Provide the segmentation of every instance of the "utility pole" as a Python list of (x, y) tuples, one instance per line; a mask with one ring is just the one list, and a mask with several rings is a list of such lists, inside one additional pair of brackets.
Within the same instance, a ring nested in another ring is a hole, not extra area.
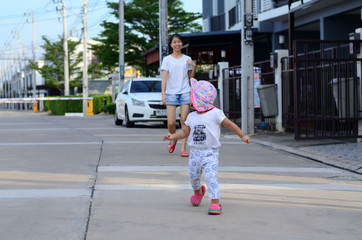
[[(10, 47), (10, 81), (8, 85), (8, 90), (9, 98), (12, 98), (13, 96), (12, 92), (13, 90), (12, 82), (14, 69), (14, 64), (13, 53), (13, 49), (11, 44)], [(9, 104), (10, 107), (9, 108), (13, 109), (14, 107), (14, 103)]]
[(162, 72), (161, 69), (163, 58), (167, 56), (168, 54), (168, 45), (167, 41), (168, 35), (168, 18), (167, 20), (168, 15), (168, 11), (167, 0), (159, 0), (159, 66), (160, 76), (162, 76)]
[(119, 67), (120, 77), (118, 87), (118, 93), (120, 92), (121, 88), (121, 82), (124, 83), (124, 2), (123, 0), (119, 0)]
[[(24, 44), (23, 53), (23, 57), (22, 62), (23, 60), (23, 66), (24, 78), (20, 85), (22, 86), (21, 89), (23, 89), (24, 93), (23, 95), (24, 97), (28, 97), (27, 83), (26, 78), (26, 73), (25, 75), (26, 71), (26, 47)], [(27, 111), (28, 107), (28, 103), (25, 102), (24, 105), (24, 106)], [(21, 77), (23, 76), (21, 72), (20, 71)]]
[[(10, 91), (11, 75), (11, 63), (9, 63), (7, 65), (7, 71), (8, 73), (7, 76), (8, 74), (7, 78), (8, 78), (6, 86), (6, 91), (7, 95), (6, 93), (7, 98), (10, 98), (11, 96)], [(10, 109), (10, 105), (9, 103), (9, 107)], [(11, 60), (9, 61), (11, 62)]]
[(241, 97), (242, 115), (241, 123), (242, 131), (246, 134), (254, 134), (254, 65), (253, 34), (252, 30), (253, 24), (252, 4), (252, 0), (241, 1), (242, 8), (243, 24), (241, 30), (241, 49), (242, 81), (242, 93), (241, 91), (242, 99)]
[(83, 38), (84, 36), (83, 43), (83, 116), (86, 116), (87, 112), (87, 101), (88, 100), (84, 99), (88, 97), (88, 67), (87, 48), (87, 0), (84, 0), (83, 13)]
[[(0, 63), (0, 85), (1, 83), (0, 88), (0, 98), (3, 98), (3, 87), (4, 75), (4, 71), (2, 67), (2, 63)], [(1, 105), (3, 105), (2, 103)]]
[[(21, 54), (22, 49), (21, 42), (21, 36), (19, 32), (16, 31), (12, 32), (14, 35), (14, 39), (16, 34), (18, 38), (18, 48), (19, 48), (17, 58), (15, 55), (15, 64), (14, 62), (15, 68), (15, 77), (14, 81), (15, 87), (14, 86), (16, 93), (16, 97), (20, 97), (19, 96), (21, 81), (21, 75), (22, 67), (21, 63), (22, 59)], [(17, 70), (18, 68), (18, 72)]]
[[(7, 71), (6, 78), (5, 94), (6, 99), (7, 98), (10, 98), (9, 90), (10, 74), (10, 63), (7, 62), (6, 65), (6, 73)], [(7, 106), (10, 106), (8, 103)]]
[[(32, 10), (30, 11), (32, 12), (28, 14), (28, 17), (31, 17), (33, 25), (33, 39), (32, 46), (33, 62), (36, 63), (36, 23), (34, 15), (34, 11)], [(36, 98), (36, 71), (34, 68), (32, 71), (32, 76), (33, 94), (33, 98)], [(27, 21), (28, 23), (28, 18)]]
[(26, 57), (27, 59), (26, 55), (27, 57), (26, 51), (26, 47), (24, 44), (23, 51), (23, 61), (24, 65), (23, 63), (24, 75), (24, 79), (23, 84), (25, 89), (26, 95), (26, 97), (28, 97), (27, 92), (27, 88), (26, 73), (25, 75), (26, 69)]
[[(57, 9), (57, 12), (61, 11), (63, 15), (63, 27), (64, 31), (63, 36), (63, 40), (64, 58), (64, 95), (69, 95), (69, 73), (68, 54), (68, 50), (67, 35), (66, 16), (66, 8), (64, 3), (61, 0), (57, 2), (62, 6), (62, 9), (55, 8)], [(54, 1), (56, 0), (52, 0)]]
[(22, 49), (21, 40), (21, 36), (19, 32), (17, 32), (18, 36), (19, 51), (18, 55), (19, 67), (18, 65), (19, 69), (19, 77), (17, 87), (18, 97), (20, 97), (20, 93), (22, 84), (22, 54), (21, 55)]
[(6, 79), (5, 92), (5, 98), (9, 98), (8, 83), (9, 85), (9, 74), (10, 70), (9, 63), (6, 62), (6, 77), (5, 75)]

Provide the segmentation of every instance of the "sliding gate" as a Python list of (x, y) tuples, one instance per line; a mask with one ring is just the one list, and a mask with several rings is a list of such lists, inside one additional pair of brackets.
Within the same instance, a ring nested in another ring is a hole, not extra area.
[(362, 121), (361, 96), (362, 92), (361, 79), (361, 70), (360, 45), (362, 41), (358, 40), (344, 41), (336, 41), (298, 40), (294, 42), (294, 55), (282, 59), (283, 109), (283, 127), (289, 130), (293, 130), (295, 134), (295, 139), (349, 138), (354, 138), (361, 137), (358, 133), (358, 121)]

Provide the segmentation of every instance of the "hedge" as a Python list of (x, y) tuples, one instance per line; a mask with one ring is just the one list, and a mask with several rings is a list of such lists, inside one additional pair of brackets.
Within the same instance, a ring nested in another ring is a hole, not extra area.
[(105, 111), (104, 106), (105, 108), (104, 98), (106, 98), (106, 105), (112, 103), (112, 96), (110, 95), (93, 95), (93, 114), (98, 114), (102, 112), (105, 112), (104, 109)]
[[(65, 115), (66, 111), (68, 113), (83, 112), (83, 101), (81, 100), (52, 100), (50, 101), (44, 101), (44, 111), (49, 111), (51, 115)], [(93, 97), (93, 114), (98, 114), (102, 112), (104, 112), (104, 98), (106, 98), (106, 105), (112, 103), (112, 96), (110, 95), (90, 95), (90, 97)], [(65, 96), (68, 97), (81, 97), (79, 96)]]
[(107, 104), (105, 107), (105, 112), (110, 113), (108, 114), (113, 114), (115, 113), (116, 105), (115, 103), (109, 103), (111, 104)]

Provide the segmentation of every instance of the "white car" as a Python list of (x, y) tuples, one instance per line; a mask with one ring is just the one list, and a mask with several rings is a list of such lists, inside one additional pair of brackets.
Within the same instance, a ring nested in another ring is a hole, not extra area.
[[(128, 80), (124, 85), (117, 97), (115, 101), (116, 106), (114, 120), (116, 125), (121, 125), (124, 123), (126, 127), (133, 127), (135, 122), (158, 121), (163, 121), (166, 127), (167, 125), (167, 117), (166, 106), (161, 104), (162, 100), (161, 87), (161, 78), (134, 78)], [(180, 108), (177, 106), (176, 113), (176, 119), (179, 120), (180, 112)]]

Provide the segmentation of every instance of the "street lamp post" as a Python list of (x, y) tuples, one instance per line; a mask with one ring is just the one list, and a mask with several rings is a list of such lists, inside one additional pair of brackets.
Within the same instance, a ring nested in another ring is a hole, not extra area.
[(124, 43), (125, 39), (124, 32), (124, 2), (123, 0), (119, 0), (119, 71), (120, 77), (118, 83), (118, 94), (121, 89), (121, 83), (125, 82), (124, 81)]
[[(64, 95), (69, 95), (69, 72), (68, 53), (68, 49), (67, 34), (66, 15), (66, 8), (64, 3), (61, 0), (57, 2), (62, 6), (62, 9), (56, 10), (62, 12), (63, 18), (63, 40), (64, 58)], [(56, 1), (54, 0), (53, 0), (54, 2)]]
[(83, 29), (84, 33), (83, 34), (84, 38), (83, 43), (83, 116), (86, 116), (87, 112), (87, 101), (88, 100), (84, 99), (88, 97), (88, 67), (87, 48), (87, 0), (84, 0), (83, 13)]
[(168, 53), (168, 46), (167, 42), (168, 32), (168, 19), (167, 21), (168, 11), (167, 0), (159, 0), (159, 67), (160, 75), (162, 75), (161, 67), (163, 59)]

